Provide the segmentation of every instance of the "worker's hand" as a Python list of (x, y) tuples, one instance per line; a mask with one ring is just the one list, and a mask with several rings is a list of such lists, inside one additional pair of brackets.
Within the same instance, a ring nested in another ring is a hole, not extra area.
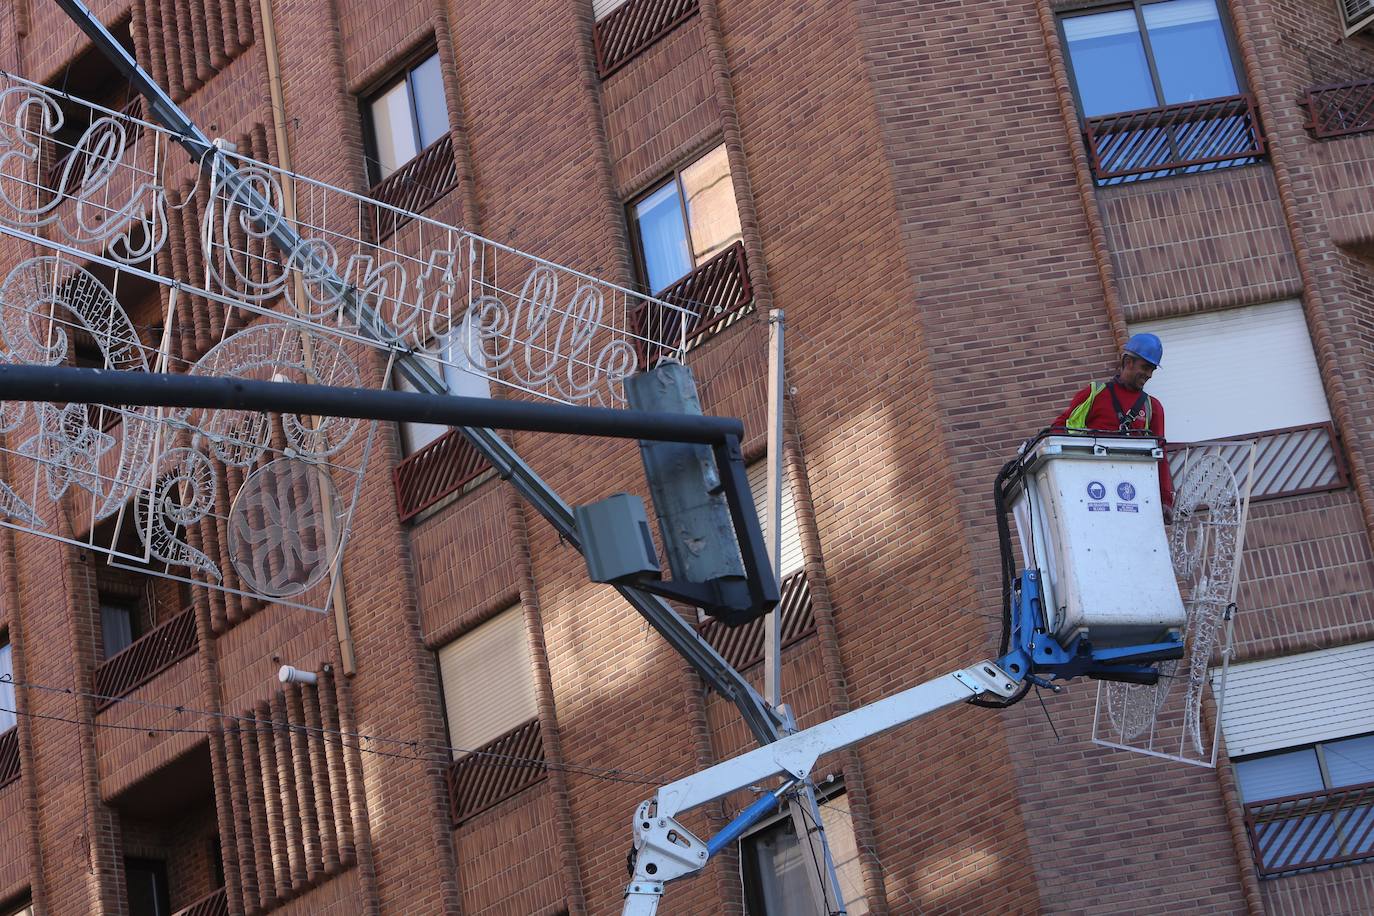
[(1163, 507), (1163, 519), (1165, 525), (1173, 525), (1174, 516), (1172, 507)]

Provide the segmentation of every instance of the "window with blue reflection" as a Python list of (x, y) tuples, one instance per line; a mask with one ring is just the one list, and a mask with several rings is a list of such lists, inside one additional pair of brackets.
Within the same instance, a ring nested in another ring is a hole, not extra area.
[(670, 181), (635, 205), (634, 211), (647, 283), (652, 292), (657, 293), (692, 270), (693, 265), (683, 208), (676, 181)]
[(1228, 46), (1215, 0), (1171, 0), (1144, 6), (1142, 10), (1164, 98), (1162, 103), (1169, 104), (1235, 95), (1239, 90)]
[(1155, 107), (1158, 103), (1135, 11), (1128, 9), (1064, 18), (1063, 25), (1073, 71), (1084, 113), (1086, 117)]
[(1063, 17), (1062, 22), (1070, 64), (1085, 118), (1234, 95), (1241, 91), (1216, 0), (1138, 0), (1129, 7)]

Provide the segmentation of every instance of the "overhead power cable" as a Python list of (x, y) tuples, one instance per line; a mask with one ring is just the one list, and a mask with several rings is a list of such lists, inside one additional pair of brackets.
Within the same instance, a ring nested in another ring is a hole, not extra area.
[[(671, 777), (619, 769), (564, 762), (556, 764), (543, 759), (474, 749), (457, 748), (439, 743), (312, 726), (293, 722), (205, 710), (181, 705), (163, 704), (31, 682), (17, 681), (7, 675), (0, 677), (0, 683), (28, 690), (83, 697), (98, 701), (157, 710), (172, 715), (204, 716), (242, 728), (246, 726), (258, 730), (316, 735), (362, 752), (390, 758), (424, 760), (424, 753), (485, 758), (490, 765), (521, 766), (537, 766), (546, 770), (565, 772), (609, 781), (658, 786), (674, 781)], [(28, 712), (0, 707), (0, 711), (30, 718), (118, 730), (205, 735), (213, 733), (209, 728), (173, 725), (133, 725), (103, 722), (96, 718), (88, 722), (82, 719)], [(371, 745), (387, 746), (405, 750), (388, 751)], [(349, 744), (347, 739), (352, 739), (357, 743)]]

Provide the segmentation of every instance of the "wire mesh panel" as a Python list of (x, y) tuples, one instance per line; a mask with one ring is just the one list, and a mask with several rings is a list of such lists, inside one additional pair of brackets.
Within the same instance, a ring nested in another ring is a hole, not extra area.
[[(0, 267), (0, 362), (196, 374), (353, 387), (364, 384), (356, 362), (360, 346), (421, 357), (442, 381), (464, 372), (532, 396), (568, 403), (623, 406), (622, 378), (640, 368), (648, 343), (635, 333), (650, 306), (680, 333), (676, 343), (656, 335), (655, 351), (681, 355), (690, 312), (405, 210), (433, 202), (413, 189), (451, 185), (452, 149), (438, 142), (417, 160), (420, 173), (377, 190), (382, 201), (316, 182), (221, 146), (197, 172), (167, 130), (138, 119), (136, 106), (112, 110), (0, 73), (0, 231), (40, 253)], [(377, 425), (354, 420), (223, 410), (185, 410), (0, 402), (0, 432), (6, 436), (10, 473), (0, 484), (0, 523), (52, 537), (69, 528), (80, 543), (104, 550), (117, 566), (209, 585), (241, 597), (324, 609), (346, 537)], [(245, 146), (266, 155), (267, 143), (255, 129)]]
[(1216, 766), (1220, 716), (1213, 716), (1209, 727), (1201, 712), (1213, 684), (1211, 664), (1219, 656), (1221, 667), (1213, 699), (1218, 708), (1223, 703), (1238, 580), (1249, 501), (1249, 483), (1255, 479), (1254, 442), (1196, 444), (1197, 453), (1178, 456), (1182, 472), (1178, 476), (1169, 546), (1186, 613), (1183, 631), (1184, 658), (1158, 663), (1159, 681), (1154, 685), (1099, 682), (1092, 740), (1096, 743), (1205, 767)]

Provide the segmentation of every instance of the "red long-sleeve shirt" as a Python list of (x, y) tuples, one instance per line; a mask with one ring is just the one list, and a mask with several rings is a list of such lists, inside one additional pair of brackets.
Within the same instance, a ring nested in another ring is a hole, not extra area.
[[(1128, 411), (1136, 404), (1140, 393), (1131, 391), (1114, 380), (1098, 396), (1090, 408), (1086, 420), (1086, 427), (1091, 430), (1118, 431), (1120, 427), (1112, 397), (1112, 389), (1124, 409)], [(1161, 401), (1150, 396), (1150, 418), (1148, 427), (1143, 413), (1132, 421), (1130, 429), (1147, 431), (1162, 440), (1165, 436), (1165, 416)], [(1167, 460), (1160, 460), (1159, 465), (1160, 494), (1162, 505), (1166, 508), (1172, 508), (1174, 500), (1174, 488)], [(1056, 418), (1052, 425), (1056, 427), (1064, 427), (1071, 413), (1088, 398), (1091, 392), (1091, 386), (1086, 386), (1076, 393), (1067, 409)]]

